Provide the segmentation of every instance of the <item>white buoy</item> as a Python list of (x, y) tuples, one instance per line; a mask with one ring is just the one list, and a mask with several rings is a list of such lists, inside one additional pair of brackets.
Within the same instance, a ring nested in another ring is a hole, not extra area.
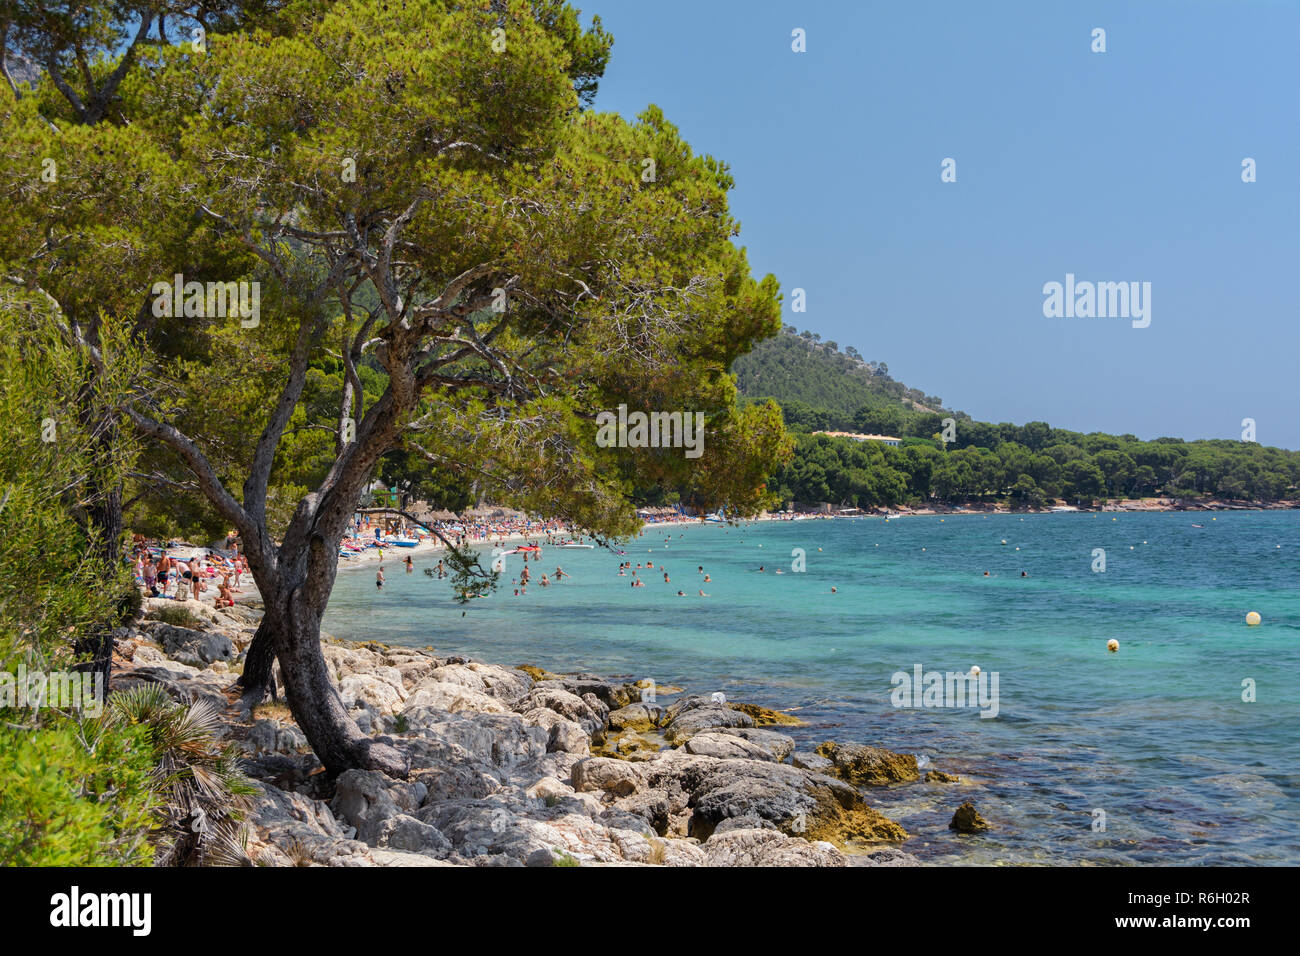
[(1250, 627), (1254, 627), (1260, 625), (1262, 619), (1259, 613), (1254, 611), (1252, 611), (1247, 613), (1246, 618), (1246, 622)]
[(1115, 639), (1111, 638), (1107, 643), (1107, 647), (1108, 651), (1113, 652), (1117, 652), (1119, 648), (1119, 642)]
[(981, 672), (981, 668), (977, 665), (973, 665), (970, 670), (970, 675), (974, 677), (978, 677)]

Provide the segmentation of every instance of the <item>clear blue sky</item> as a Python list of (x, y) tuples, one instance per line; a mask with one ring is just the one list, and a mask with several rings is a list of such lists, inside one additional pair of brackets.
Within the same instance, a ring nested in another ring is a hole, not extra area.
[[(738, 182), (731, 201), (755, 273), (773, 272), (786, 292), (785, 321), (887, 363), (893, 376), (985, 421), (1043, 421), (1081, 431), (1240, 439), (1242, 418), (1255, 418), (1260, 442), (1300, 449), (1300, 20), (1298, 0), (1090, 2), (774, 2), (770, 0), (575, 0), (587, 15), (598, 13), (616, 41), (596, 107), (630, 116), (654, 102), (697, 149), (728, 161)], [(1044, 318), (1042, 286), (1069, 273), (1081, 280), (1152, 282), (1151, 325), (1142, 330), (1119, 318)], [(790, 314), (789, 290), (806, 289), (808, 312)], [(957, 159), (957, 183), (939, 181), (944, 157)], [(1092, 28), (1106, 29), (1107, 53), (1091, 52)], [(807, 30), (807, 53), (790, 51), (794, 27)], [(1256, 159), (1258, 182), (1240, 181), (1244, 157)]]

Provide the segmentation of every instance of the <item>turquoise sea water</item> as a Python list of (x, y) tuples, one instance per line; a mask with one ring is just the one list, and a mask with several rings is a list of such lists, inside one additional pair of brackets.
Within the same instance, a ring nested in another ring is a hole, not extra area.
[[(933, 863), (1300, 864), (1300, 595), (1300, 512), (1084, 514), (913, 517), (654, 528), (625, 546), (632, 563), (654, 561), (644, 588), (632, 589), (611, 552), (545, 549), (525, 598), (507, 587), (462, 609), (446, 585), (421, 574), (425, 556), (411, 576), (386, 560), (386, 590), (375, 594), (373, 567), (341, 572), (323, 627), (338, 637), (424, 646), (493, 662), (641, 677), (798, 712), (809, 726), (786, 729), (806, 748), (828, 739), (874, 744), (928, 758), (928, 767), (959, 773), (969, 782), (955, 787), (917, 784), (869, 791), (868, 800), (915, 834), (904, 848)], [(998, 716), (981, 719), (978, 708), (895, 708), (891, 674), (924, 670), (967, 672), (972, 665), (999, 676)], [(970, 798), (995, 828), (987, 837), (957, 837), (945, 828), (956, 805)], [(559, 563), (574, 577), (548, 589), (534, 583)], [(806, 572), (791, 572), (793, 548), (806, 551)], [(1105, 549), (1106, 571), (1093, 572), (1095, 548)], [(510, 555), (506, 579), (518, 576), (520, 556)], [(1260, 628), (1243, 623), (1249, 609), (1263, 615)], [(1242, 701), (1246, 680), (1254, 681), (1256, 701)], [(1105, 651), (1111, 637), (1121, 642), (1118, 654)], [(714, 579), (703, 585), (699, 565)]]

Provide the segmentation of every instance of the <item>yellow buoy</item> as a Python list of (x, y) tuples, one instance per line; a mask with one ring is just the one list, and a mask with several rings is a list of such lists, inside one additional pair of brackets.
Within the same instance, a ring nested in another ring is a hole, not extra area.
[(1108, 641), (1107, 646), (1108, 651), (1113, 652), (1117, 652), (1119, 648), (1119, 642), (1113, 638)]
[(1249, 626), (1254, 627), (1259, 625), (1262, 619), (1259, 613), (1251, 610), (1246, 616), (1246, 621)]

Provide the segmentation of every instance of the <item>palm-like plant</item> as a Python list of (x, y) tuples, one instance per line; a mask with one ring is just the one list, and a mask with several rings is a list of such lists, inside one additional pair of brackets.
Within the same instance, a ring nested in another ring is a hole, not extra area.
[(252, 866), (246, 850), (247, 831), (242, 822), (248, 796), (258, 792), (238, 769), (236, 749), (218, 742), (215, 732), (220, 717), (217, 708), (207, 699), (177, 705), (159, 686), (142, 686), (112, 696), (108, 720), (145, 728), (156, 758), (155, 780), (164, 797), (154, 838), (156, 864), (167, 866)]

